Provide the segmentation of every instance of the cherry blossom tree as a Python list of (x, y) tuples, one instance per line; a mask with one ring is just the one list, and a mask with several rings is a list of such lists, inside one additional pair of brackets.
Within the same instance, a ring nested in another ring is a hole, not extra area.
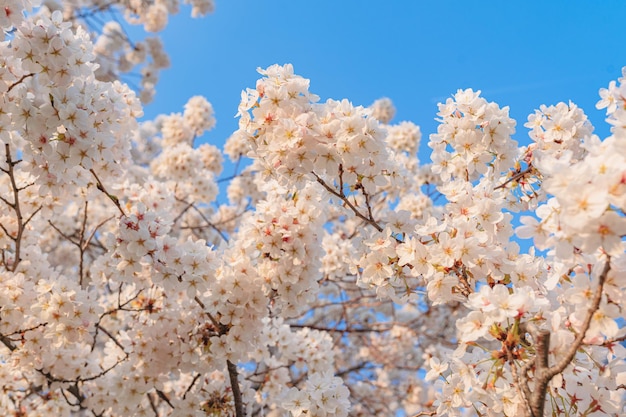
[[(225, 142), (224, 154), (239, 166), (235, 176), (222, 176), (223, 153), (214, 145), (196, 143), (215, 123), (211, 104), (204, 97), (191, 97), (182, 111), (139, 123), (143, 110), (135, 90), (119, 80), (134, 67), (143, 72), (138, 94), (147, 102), (154, 92), (157, 71), (168, 63), (157, 37), (134, 43), (115, 19), (93, 30), (88, 19), (111, 9), (149, 31), (159, 31), (179, 6), (178, 1), (35, 3), (29, 0), (6, 0), (0, 12), (4, 41), (0, 43), (0, 377), (0, 409), (5, 416), (462, 416), (617, 416), (626, 414), (625, 312), (626, 262), (626, 73), (600, 92), (599, 108), (605, 108), (612, 135), (598, 139), (582, 110), (571, 102), (539, 107), (525, 125), (533, 143), (521, 147), (511, 138), (517, 124), (504, 109), (471, 90), (460, 90), (439, 107), (440, 128), (429, 139), (433, 163), (423, 165), (415, 156), (422, 137), (419, 127), (410, 122), (392, 123), (395, 108), (387, 98), (362, 108), (346, 100), (321, 102), (290, 64), (260, 69), (257, 84), (241, 93), (238, 130)], [(213, 10), (210, 0), (191, 1), (194, 16)], [(530, 251), (520, 250), (519, 239), (533, 239)], [(227, 196), (217, 198), (223, 181)]]

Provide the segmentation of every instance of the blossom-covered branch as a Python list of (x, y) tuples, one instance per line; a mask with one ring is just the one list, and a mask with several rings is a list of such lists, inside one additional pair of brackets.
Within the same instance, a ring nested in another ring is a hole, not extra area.
[[(423, 133), (411, 122), (392, 123), (395, 110), (389, 98), (361, 107), (345, 99), (320, 101), (309, 82), (288, 64), (260, 69), (257, 84), (241, 93), (238, 127), (221, 150), (201, 140), (216, 125), (212, 105), (205, 97), (192, 96), (181, 111), (140, 122), (142, 102), (152, 98), (157, 71), (169, 64), (158, 39), (132, 40), (120, 25), (121, 16), (151, 32), (162, 29), (179, 2), (39, 4), (10, 0), (0, 12), (0, 25), (7, 39), (0, 44), (0, 138), (4, 152), (0, 162), (0, 343), (0, 415), (183, 416), (463, 416), (624, 415), (625, 370), (626, 176), (626, 81), (623, 77), (599, 92), (612, 129), (610, 137), (598, 139), (582, 110), (571, 102), (541, 107), (525, 123), (531, 143), (520, 147), (513, 137), (516, 125), (507, 108), (488, 101), (477, 90), (460, 90), (438, 107), (439, 127), (428, 139), (432, 162), (424, 165), (416, 157)], [(138, 92), (120, 81), (131, 68), (144, 68)], [(84, 29), (106, 10), (115, 14), (95, 35)], [(210, 0), (192, 1), (192, 13), (201, 15), (213, 9)], [(234, 175), (221, 178), (224, 154), (237, 164)], [(532, 248), (522, 249), (520, 239), (532, 239)]]

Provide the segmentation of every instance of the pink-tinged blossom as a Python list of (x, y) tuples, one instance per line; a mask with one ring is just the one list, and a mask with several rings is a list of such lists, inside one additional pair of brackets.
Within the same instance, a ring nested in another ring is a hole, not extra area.
[[(139, 124), (140, 102), (152, 99), (160, 70), (170, 63), (157, 36), (130, 44), (119, 22), (107, 22), (93, 40), (77, 18), (90, 4), (46, 4), (32, 13), (33, 1), (8, 1), (0, 11), (0, 27), (10, 35), (0, 46), (0, 196), (0, 343), (2, 354), (0, 408), (8, 415), (218, 415), (319, 416), (433, 414), (456, 416), (468, 410), (484, 415), (518, 415), (527, 411), (519, 379), (532, 386), (543, 367), (535, 355), (545, 353), (552, 365), (573, 354), (573, 359), (547, 383), (546, 414), (623, 415), (621, 387), (626, 381), (623, 349), (625, 288), (626, 121), (624, 76), (601, 92), (600, 108), (606, 108), (612, 136), (600, 141), (583, 113), (573, 102), (540, 107), (525, 124), (534, 143), (522, 149), (511, 138), (517, 124), (503, 108), (470, 89), (459, 91), (439, 107), (440, 127), (429, 138), (433, 165), (421, 165), (415, 156), (422, 135), (419, 127), (409, 122), (390, 124), (394, 109), (389, 99), (365, 108), (346, 99), (321, 101), (289, 63), (261, 69), (255, 88), (243, 91), (238, 109), (239, 128), (225, 144), (225, 153), (242, 168), (226, 185), (226, 199), (218, 199), (222, 154), (216, 146), (195, 142), (216, 124), (211, 103), (199, 96), (191, 97), (182, 111)], [(152, 31), (163, 29), (181, 2), (174, 0), (117, 5), (129, 21)], [(138, 96), (117, 78), (141, 66)], [(534, 239), (534, 247), (526, 251), (514, 239), (512, 210), (521, 211), (517, 237)], [(211, 11), (212, 0), (191, 0), (193, 15)], [(537, 330), (551, 332), (549, 351), (541, 353)], [(234, 411), (236, 387), (240, 387), (244, 411)]]
[(362, 269), (361, 281), (365, 284), (373, 285), (375, 286), (380, 285), (393, 274), (393, 270), (391, 267), (388, 256), (383, 253), (378, 252), (371, 252), (362, 258), (359, 264)]
[(439, 359), (435, 357), (431, 357), (428, 361), (429, 370), (426, 374), (425, 379), (427, 381), (432, 381), (440, 377), (448, 368), (448, 363), (441, 363)]
[(438, 272), (428, 279), (427, 288), (428, 297), (435, 305), (447, 302), (454, 299), (458, 299), (453, 292), (453, 288), (458, 284), (458, 279), (446, 274)]
[(489, 316), (479, 311), (472, 311), (464, 318), (458, 321), (457, 322), (456, 326), (459, 332), (460, 339), (466, 342), (478, 340), (487, 334), (490, 323)]

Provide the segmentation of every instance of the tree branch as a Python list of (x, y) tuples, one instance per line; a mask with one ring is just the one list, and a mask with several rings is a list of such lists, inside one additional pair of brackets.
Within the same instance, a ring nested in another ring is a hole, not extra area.
[(226, 235), (213, 223), (196, 207), (194, 203), (189, 203), (182, 199), (176, 198), (176, 200), (183, 203), (188, 205), (184, 210), (179, 216), (179, 217), (190, 208), (194, 210), (206, 223), (206, 225), (216, 231), (221, 238), (226, 242), (228, 242), (228, 239)]
[(581, 345), (589, 328), (594, 315), (600, 305), (602, 298), (604, 284), (610, 270), (610, 258), (608, 258), (598, 279), (598, 284), (584, 321), (574, 341), (563, 357), (554, 365), (550, 367), (548, 358), (550, 345), (550, 332), (547, 330), (539, 330), (531, 323), (528, 324), (528, 331), (533, 337), (536, 351), (535, 355), (534, 388), (531, 392), (528, 386), (528, 377), (527, 373), (530, 369), (532, 362), (528, 362), (524, 367), (521, 375), (523, 391), (528, 402), (527, 405), (530, 411), (532, 417), (544, 417), (545, 400), (548, 384), (554, 376), (560, 373), (570, 364)]
[(104, 193), (116, 206), (123, 216), (127, 216), (122, 208), (118, 198), (107, 191), (97, 175), (93, 169), (90, 169), (90, 171), (96, 180), (96, 185), (97, 189)]
[(314, 172), (312, 172), (318, 182), (329, 192), (333, 195), (341, 199), (355, 214), (358, 217), (374, 227), (374, 228), (380, 232), (384, 229), (372, 218), (366, 216), (359, 211), (349, 200), (344, 194), (337, 191), (330, 186), (320, 177)]
[(238, 373), (236, 365), (229, 360), (227, 360), (227, 365), (235, 406), (235, 417), (244, 417), (242, 397), (238, 381)]
[(527, 174), (533, 172), (534, 168), (531, 164), (524, 170), (520, 171), (513, 174), (511, 178), (508, 179), (503, 183), (498, 186), (497, 186), (493, 189), (495, 190), (506, 187), (509, 183), (516, 181), (523, 177)]
[(7, 170), (3, 170), (9, 177), (11, 186), (13, 193), (13, 203), (8, 202), (8, 200), (3, 199), (3, 201), (11, 207), (15, 213), (17, 225), (17, 233), (15, 238), (11, 238), (15, 243), (15, 249), (13, 262), (10, 267), (5, 264), (8, 271), (15, 272), (21, 260), (21, 242), (25, 227), (19, 201), (19, 190), (15, 178), (14, 166), (18, 164), (21, 161), (13, 161), (11, 156), (9, 144), (5, 144), (6, 161), (7, 165)]

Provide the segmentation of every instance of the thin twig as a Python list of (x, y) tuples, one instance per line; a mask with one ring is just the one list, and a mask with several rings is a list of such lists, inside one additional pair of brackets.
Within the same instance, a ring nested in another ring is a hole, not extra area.
[(221, 238), (226, 242), (228, 242), (228, 239), (226, 235), (213, 223), (206, 217), (204, 213), (202, 213), (198, 207), (196, 207), (194, 203), (188, 203), (182, 199), (177, 198), (177, 201), (181, 202), (185, 204), (189, 204), (189, 207), (185, 209), (186, 212), (188, 208), (189, 208), (193, 209), (206, 223), (206, 225), (216, 231)]
[(330, 186), (320, 177), (314, 172), (312, 173), (320, 184), (328, 191), (333, 195), (341, 199), (355, 214), (358, 217), (374, 227), (381, 233), (383, 229), (373, 218), (369, 218), (361, 213), (349, 200), (343, 193), (338, 192)]
[(107, 191), (97, 175), (93, 169), (90, 169), (90, 171), (96, 180), (96, 185), (98, 189), (99, 190), (105, 194), (116, 206), (124, 217), (126, 214), (122, 208), (118, 198)]
[(201, 376), (201, 374), (199, 373), (195, 375), (195, 376), (183, 395), (183, 400), (185, 400), (187, 395), (191, 390), (194, 386), (195, 384)]
[(80, 238), (78, 246), (80, 254), (79, 257), (79, 285), (83, 288), (84, 270), (84, 258), (85, 250), (83, 245), (85, 240), (85, 236), (86, 226), (88, 218), (88, 201), (85, 201), (84, 212), (83, 219), (79, 236)]
[(241, 153), (235, 163), (234, 172), (233, 174), (227, 177), (223, 177), (216, 180), (217, 184), (218, 183), (229, 181), (239, 176), (240, 174), (238, 173), (239, 167), (242, 157)]
[(86, 249), (97, 232), (97, 230), (110, 220), (114, 219), (114, 215), (103, 220), (95, 226), (88, 238), (84, 241), (83, 248), (83, 250), (87, 250)]
[(506, 187), (509, 183), (516, 181), (523, 177), (534, 170), (534, 166), (530, 165), (524, 170), (516, 173), (510, 178), (503, 183), (498, 186), (497, 186), (493, 189), (495, 190)]
[(169, 399), (163, 391), (157, 389), (156, 392), (160, 399), (161, 399), (165, 402), (173, 409), (175, 408)]
[(25, 79), (34, 75), (34, 73), (30, 73), (30, 74), (23, 75), (22, 77), (10, 86), (8, 87), (7, 92), (7, 93), (11, 91), (14, 87), (23, 82)]
[[(124, 346), (119, 342), (115, 336), (114, 336), (105, 328), (99, 323), (98, 322), (95, 326), (96, 330), (100, 330), (112, 340), (128, 357), (128, 353), (125, 350)], [(94, 337), (95, 338), (96, 334)]]
[(15, 238), (11, 238), (15, 243), (15, 250), (13, 262), (11, 266), (5, 265), (9, 271), (13, 272), (16, 271), (17, 267), (21, 260), (21, 246), (22, 236), (24, 232), (24, 224), (19, 201), (19, 190), (15, 178), (14, 166), (18, 164), (21, 161), (13, 161), (11, 156), (9, 144), (5, 144), (6, 161), (7, 165), (7, 170), (2, 170), (8, 174), (13, 192), (13, 204), (4, 199), (1, 199), (12, 208), (15, 214), (17, 225), (17, 233)]
[(146, 395), (149, 401), (150, 406), (155, 415), (155, 417), (159, 417), (159, 413), (154, 399), (152, 394), (151, 393), (147, 393)]

